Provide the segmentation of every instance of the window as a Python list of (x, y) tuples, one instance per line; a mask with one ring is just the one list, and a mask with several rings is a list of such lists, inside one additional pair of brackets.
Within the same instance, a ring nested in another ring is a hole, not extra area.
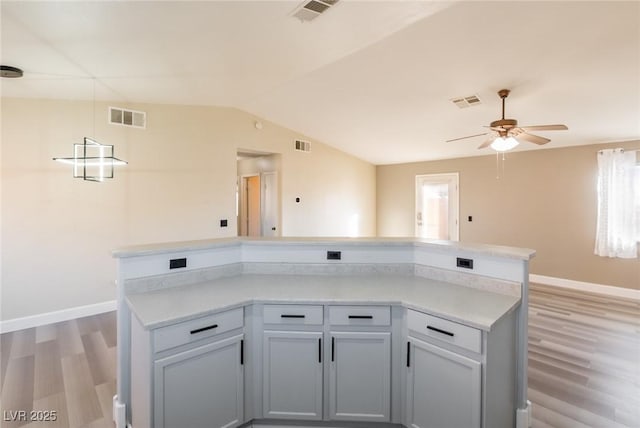
[(621, 149), (611, 149), (598, 151), (598, 190), (597, 223), (595, 254), (606, 257), (637, 258), (637, 243), (640, 236), (640, 170), (636, 156), (636, 151), (625, 151)]

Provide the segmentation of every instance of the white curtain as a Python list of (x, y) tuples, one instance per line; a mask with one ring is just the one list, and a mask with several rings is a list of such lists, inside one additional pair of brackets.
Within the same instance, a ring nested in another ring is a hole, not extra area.
[(626, 152), (622, 149), (610, 149), (598, 152), (598, 191), (597, 228), (595, 250), (596, 255), (608, 257), (631, 258), (637, 258), (638, 220), (636, 187), (637, 183), (636, 177), (637, 169), (636, 153), (632, 151)]

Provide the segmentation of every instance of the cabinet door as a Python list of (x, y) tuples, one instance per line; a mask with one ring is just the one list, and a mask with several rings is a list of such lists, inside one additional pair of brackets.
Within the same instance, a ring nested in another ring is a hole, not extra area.
[(410, 354), (407, 381), (407, 416), (409, 427), (414, 428), (428, 428), (432, 427), (445, 428), (480, 428), (481, 420), (480, 416), (481, 390), (481, 363), (433, 345), (410, 337)]
[(373, 421), (382, 422), (390, 420), (390, 373), (391, 369), (390, 352), (390, 332), (331, 332), (331, 350), (330, 373), (330, 419), (343, 420)]
[(322, 382), (323, 378), (322, 363), (322, 332), (297, 332), (265, 331), (263, 338), (264, 342), (263, 359), (263, 417), (268, 418), (322, 420)]
[(229, 428), (239, 426), (243, 421), (243, 375), (242, 358), (243, 334), (208, 344), (158, 360), (154, 364), (155, 385), (154, 390), (154, 428)]

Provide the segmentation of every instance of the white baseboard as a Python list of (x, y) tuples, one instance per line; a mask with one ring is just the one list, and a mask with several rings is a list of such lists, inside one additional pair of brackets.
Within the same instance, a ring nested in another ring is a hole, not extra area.
[(76, 307), (40, 314), (19, 318), (2, 321), (0, 321), (0, 333), (5, 333), (60, 322), (116, 310), (116, 300)]
[(535, 283), (572, 289), (613, 296), (637, 300), (640, 300), (640, 290), (637, 290), (620, 287), (584, 282), (560, 278), (546, 276), (534, 274), (529, 274), (529, 281)]

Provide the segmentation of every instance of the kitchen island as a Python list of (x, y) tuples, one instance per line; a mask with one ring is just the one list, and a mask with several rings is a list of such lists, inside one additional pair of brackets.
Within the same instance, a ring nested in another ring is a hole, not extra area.
[[(199, 426), (199, 416), (210, 426), (240, 426), (248, 422), (271, 424), (282, 420), (315, 421), (323, 426), (358, 426), (428, 426), (444, 421), (476, 427), (528, 426), (529, 411), (526, 398), (526, 312), (521, 309), (526, 301), (528, 262), (535, 252), (526, 249), (400, 239), (298, 239), (265, 240), (227, 239), (131, 247), (114, 251), (119, 267), (119, 341), (118, 394), (114, 399), (114, 415), (118, 426), (151, 426), (172, 428), (180, 421)], [(202, 369), (227, 374), (224, 380), (202, 376)], [(297, 379), (287, 375), (289, 370), (298, 370)]]

